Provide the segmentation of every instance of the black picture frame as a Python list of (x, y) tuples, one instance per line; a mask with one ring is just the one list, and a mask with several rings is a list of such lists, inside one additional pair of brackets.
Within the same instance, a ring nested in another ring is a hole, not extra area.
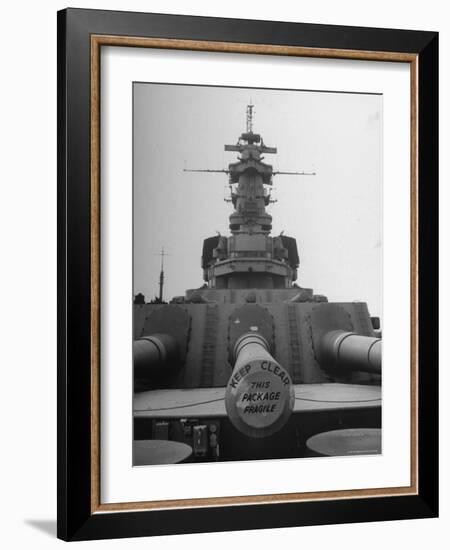
[[(78, 540), (235, 530), (437, 517), (438, 513), (438, 140), (438, 33), (431, 32), (247, 20), (77, 9), (58, 11), (58, 403), (58, 537), (65, 540)], [(418, 481), (417, 494), (362, 498), (320, 499), (307, 502), (290, 502), (129, 511), (125, 507), (122, 511), (96, 513), (92, 498), (92, 487), (97, 481), (92, 462), (92, 354), (96, 352), (92, 344), (91, 291), (92, 287), (91, 210), (91, 39), (93, 35), (272, 45), (358, 52), (394, 52), (414, 55), (417, 60), (417, 73), (418, 257), (418, 413), (417, 417)]]

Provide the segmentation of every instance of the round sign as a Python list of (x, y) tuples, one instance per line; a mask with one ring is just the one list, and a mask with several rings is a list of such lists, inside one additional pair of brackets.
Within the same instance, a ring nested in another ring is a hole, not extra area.
[(264, 437), (276, 432), (286, 423), (294, 407), (295, 396), (292, 381), (287, 371), (278, 364), (267, 352), (263, 357), (258, 357), (236, 365), (227, 387), (225, 397), (226, 410), (231, 421), (241, 432), (253, 437)]

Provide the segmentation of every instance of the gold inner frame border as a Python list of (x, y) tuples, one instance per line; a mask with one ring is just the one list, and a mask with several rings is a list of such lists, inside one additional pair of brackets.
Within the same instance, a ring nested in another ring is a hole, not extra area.
[[(102, 35), (91, 35), (90, 72), (90, 195), (91, 309), (91, 481), (91, 513), (192, 508), (332, 500), (402, 496), (418, 494), (418, 294), (418, 75), (418, 55), (409, 53), (339, 49), (241, 43)], [(411, 101), (410, 124), (411, 133), (410, 152), (411, 183), (410, 188), (410, 219), (411, 235), (410, 244), (411, 262), (410, 271), (411, 293), (411, 373), (410, 403), (411, 410), (410, 485), (403, 487), (375, 488), (348, 490), (221, 497), (112, 503), (101, 503), (100, 496), (101, 467), (100, 444), (100, 242), (100, 197), (101, 187), (100, 164), (100, 52), (102, 46), (132, 47), (251, 54), (379, 61), (408, 63), (410, 67), (410, 95)]]

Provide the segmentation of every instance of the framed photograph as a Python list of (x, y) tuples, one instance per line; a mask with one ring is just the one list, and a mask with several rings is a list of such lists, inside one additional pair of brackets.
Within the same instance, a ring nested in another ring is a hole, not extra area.
[(58, 12), (58, 265), (59, 269), (58, 430), (58, 537), (75, 540), (433, 517), (438, 515), (437, 228), (438, 34), (431, 32), (69, 9)]

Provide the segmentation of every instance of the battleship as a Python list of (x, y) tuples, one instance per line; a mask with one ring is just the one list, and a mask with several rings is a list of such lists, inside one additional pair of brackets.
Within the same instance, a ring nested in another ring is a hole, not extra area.
[(224, 169), (185, 170), (205, 173), (220, 172), (228, 177), (230, 213), (228, 236), (217, 234), (204, 239), (201, 260), (203, 285), (164, 302), (164, 249), (162, 253), (158, 297), (149, 304), (141, 293), (134, 298), (134, 338), (133, 347), (134, 389), (133, 408), (134, 422), (133, 465), (185, 462), (196, 462), (368, 454), (381, 453), (381, 333), (378, 317), (371, 317), (365, 302), (334, 302), (297, 283), (300, 260), (296, 238), (284, 234), (272, 235), (272, 217), (266, 208), (273, 202), (272, 193), (274, 177), (286, 175), (314, 177), (314, 172), (275, 171), (263, 155), (275, 155), (278, 149), (266, 145), (261, 135), (253, 131), (253, 104), (248, 104), (246, 114), (246, 128), (235, 144), (225, 146), (225, 151), (237, 153), (237, 158)]

